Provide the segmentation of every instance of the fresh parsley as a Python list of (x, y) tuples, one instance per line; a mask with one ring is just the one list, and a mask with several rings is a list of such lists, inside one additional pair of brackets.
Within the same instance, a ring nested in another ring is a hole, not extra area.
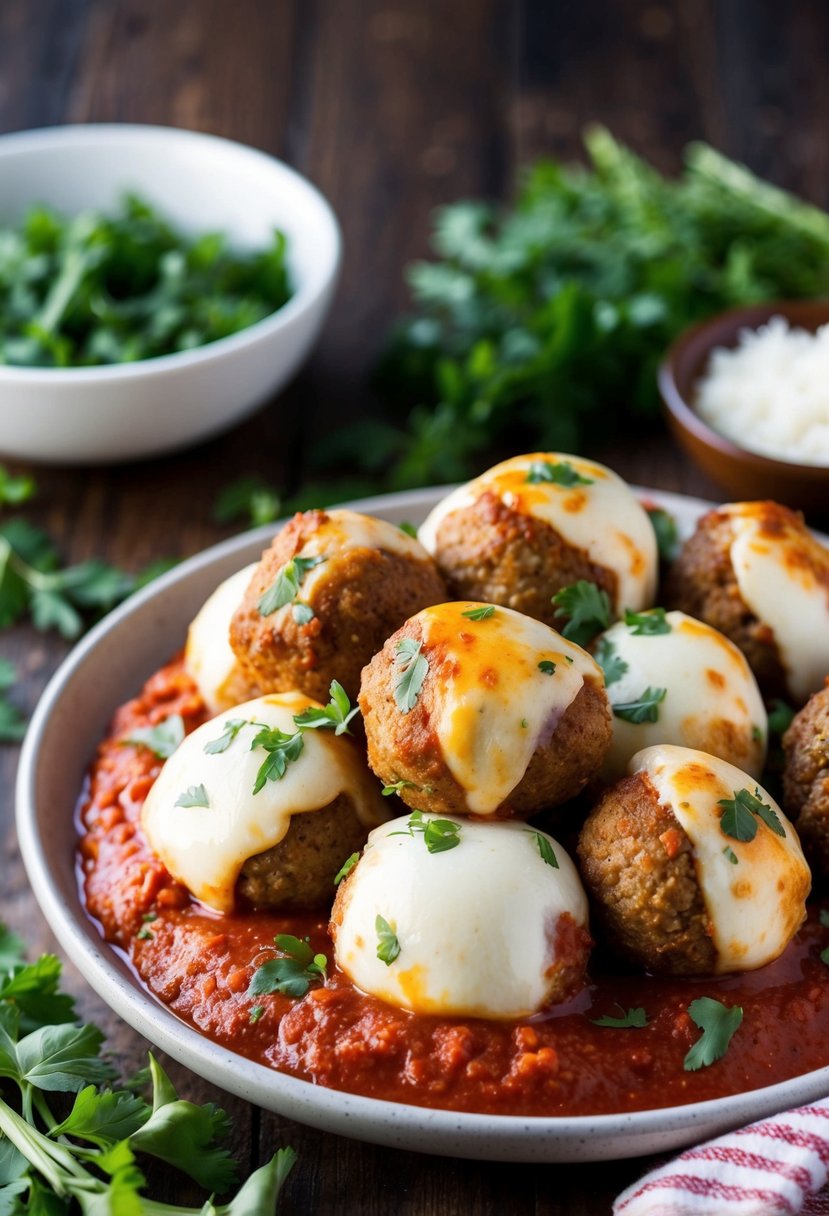
[(351, 707), (350, 700), (342, 685), (336, 680), (332, 680), (329, 690), (330, 702), (323, 708), (310, 708), (293, 717), (294, 723), (301, 729), (331, 729), (338, 736), (344, 733), (350, 734), (349, 723), (359, 711), (359, 706)]
[(228, 524), (239, 520), (246, 519), (250, 527), (262, 526), (275, 521), (279, 516), (281, 508), (281, 495), (260, 477), (255, 475), (247, 475), (223, 487), (216, 498), (213, 509), (213, 520), (219, 524)]
[(407, 714), (413, 709), (421, 690), (429, 669), (428, 659), (421, 653), (423, 641), (405, 637), (398, 640), (395, 646), (394, 664), (395, 668), (394, 693), (396, 705), (402, 713)]
[(606, 688), (620, 680), (629, 671), (629, 664), (617, 654), (615, 646), (604, 636), (599, 639), (594, 652), (594, 657), (604, 672)]
[(263, 964), (256, 969), (247, 990), (247, 996), (251, 998), (276, 993), (300, 998), (306, 995), (313, 983), (319, 981), (325, 982), (327, 975), (327, 959), (325, 955), (313, 951), (308, 938), (300, 939), (290, 934), (278, 934), (274, 940), (280, 956)]
[(397, 959), (401, 951), (400, 943), (394, 929), (382, 915), (378, 914), (375, 921), (375, 928), (378, 938), (378, 943), (376, 953), (378, 959), (389, 966)]
[(254, 795), (260, 792), (268, 782), (280, 780), (284, 775), (290, 762), (296, 761), (302, 752), (304, 744), (302, 733), (298, 731), (292, 734), (258, 723), (252, 723), (260, 728), (250, 744), (250, 751), (260, 747), (268, 753), (258, 771), (252, 791)]
[(492, 605), (486, 605), (464, 611), (461, 615), (473, 621), (483, 621), (492, 617), (495, 613), (495, 607)]
[(580, 475), (570, 462), (532, 461), (525, 479), (527, 483), (534, 484), (546, 483), (568, 488), (578, 485), (594, 485), (594, 480)]
[(8, 700), (7, 691), (15, 685), (16, 673), (13, 664), (7, 659), (0, 657), (0, 743), (17, 743), (23, 738), (26, 728), (26, 722), (21, 713), (13, 703)]
[(130, 734), (121, 738), (119, 742), (123, 745), (141, 746), (148, 749), (161, 759), (168, 759), (182, 742), (185, 736), (185, 725), (181, 715), (173, 713), (154, 726), (137, 728)]
[(207, 754), (221, 754), (232, 744), (243, 727), (250, 724), (246, 719), (227, 719), (224, 724), (222, 734), (215, 739), (205, 745), (203, 750)]
[(280, 568), (272, 585), (262, 594), (257, 605), (260, 615), (267, 616), (290, 603), (298, 596), (302, 580), (308, 572), (326, 561), (325, 556), (315, 556), (309, 557), (295, 556)]
[(757, 831), (757, 818), (763, 821), (770, 830), (780, 837), (785, 837), (785, 830), (775, 810), (760, 797), (760, 790), (756, 787), (753, 795), (745, 788), (735, 791), (733, 799), (721, 799), (718, 803), (723, 809), (720, 819), (720, 828), (725, 835), (742, 842), (748, 842), (754, 839)]
[(385, 797), (400, 793), (404, 788), (412, 788), (417, 789), (421, 788), (415, 783), (404, 779), (400, 779), (392, 783), (383, 786), (381, 793)]
[(553, 675), (556, 670), (556, 663), (550, 660), (542, 660), (537, 665), (540, 672), (547, 675)]
[(667, 634), (672, 631), (672, 627), (666, 618), (665, 608), (657, 607), (641, 613), (635, 613), (626, 609), (624, 613), (624, 622), (634, 636), (654, 636)]
[(773, 699), (770, 704), (768, 719), (768, 731), (771, 736), (781, 737), (787, 731), (795, 716), (795, 711), (791, 706), (781, 699)]
[(403, 521), (398, 526), (403, 533), (413, 539), (418, 539), (418, 532), (416, 527), (411, 523), (407, 521)]
[(653, 688), (649, 686), (644, 691), (636, 700), (611, 704), (613, 714), (620, 719), (635, 724), (654, 723), (658, 721), (659, 715), (659, 706), (666, 696), (668, 690), (664, 688)]
[(684, 1070), (695, 1071), (702, 1067), (710, 1066), (725, 1055), (732, 1039), (743, 1020), (743, 1009), (738, 1006), (729, 1007), (711, 997), (703, 997), (692, 1001), (688, 1008), (688, 1014), (697, 1027), (703, 1032), (699, 1040), (693, 1045), (684, 1058)]
[(292, 615), (295, 622), (300, 625), (308, 624), (315, 616), (314, 611), (309, 604), (299, 600), (295, 600), (292, 605)]
[(174, 805), (175, 807), (189, 808), (193, 807), (202, 808), (209, 808), (210, 804), (207, 792), (203, 784), (191, 786), (179, 796)]
[(656, 535), (657, 547), (660, 558), (663, 562), (670, 562), (674, 560), (679, 550), (679, 536), (676, 520), (668, 511), (662, 508), (647, 506), (646, 510)]
[(591, 1019), (592, 1023), (600, 1027), (617, 1028), (644, 1028), (649, 1024), (644, 1008), (640, 1007), (629, 1008), (626, 1012), (622, 1005), (615, 1005), (621, 1011), (618, 1016), (606, 1014), (596, 1019)]
[(581, 646), (587, 645), (597, 633), (607, 629), (611, 623), (612, 610), (608, 594), (596, 584), (585, 580), (580, 580), (575, 583), (563, 588), (551, 598), (557, 610), (556, 615), (567, 619), (561, 630), (563, 636)]
[(724, 856), (730, 864), (735, 865), (739, 863), (739, 859), (730, 846), (726, 846), (722, 851)]
[(413, 838), (417, 833), (422, 834), (428, 853), (434, 854), (451, 850), (460, 844), (461, 824), (448, 819), (425, 817), (420, 810), (413, 810), (410, 815), (405, 829), (390, 833), (390, 835), (407, 835)]
[(360, 853), (354, 852), (347, 858), (334, 878), (334, 884), (338, 885), (349, 875), (360, 859)]
[(559, 869), (559, 864), (551, 841), (544, 833), (531, 829), (525, 829), (534, 840), (535, 845), (541, 858), (546, 864), (555, 869)]

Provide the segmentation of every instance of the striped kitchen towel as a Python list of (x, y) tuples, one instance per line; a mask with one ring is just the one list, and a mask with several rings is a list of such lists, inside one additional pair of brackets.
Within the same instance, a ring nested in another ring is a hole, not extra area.
[(617, 1198), (613, 1210), (614, 1216), (795, 1216), (829, 1216), (829, 1191), (823, 1191), (829, 1169), (829, 1099), (792, 1110), (760, 1121), (685, 1152), (670, 1163), (651, 1171)]

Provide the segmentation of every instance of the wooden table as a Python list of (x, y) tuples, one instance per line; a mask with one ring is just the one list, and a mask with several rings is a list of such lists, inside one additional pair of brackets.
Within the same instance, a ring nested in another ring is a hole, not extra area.
[[(667, 2), (580, 0), (578, 4), (482, 0), (129, 0), (0, 0), (0, 131), (75, 121), (136, 121), (186, 126), (229, 136), (281, 156), (318, 183), (343, 222), (346, 264), (330, 324), (309, 366), (281, 399), (229, 435), (176, 457), (112, 469), (41, 470), (30, 517), (52, 533), (72, 562), (95, 554), (133, 570), (159, 555), (186, 556), (226, 535), (210, 521), (215, 491), (241, 473), (257, 472), (290, 491), (304, 475), (313, 441), (332, 426), (359, 416), (368, 404), (367, 375), (392, 315), (406, 303), (401, 271), (407, 261), (426, 252), (431, 208), (461, 196), (507, 197), (517, 168), (540, 153), (578, 156), (580, 130), (587, 121), (601, 120), (665, 170), (676, 170), (684, 141), (701, 136), (817, 202), (827, 203), (829, 148), (819, 117), (829, 87), (823, 67), (829, 31), (829, 11), (815, 2), (793, 3), (782, 25), (775, 0)], [(616, 1193), (644, 1169), (641, 1161), (560, 1167), (461, 1162), (400, 1153), (326, 1135), (259, 1111), (170, 1065), (175, 1080), (192, 1100), (219, 1100), (235, 1118), (234, 1148), (247, 1171), (285, 1143), (298, 1149), (299, 1160), (280, 1209), (283, 1214), (392, 1213), (402, 1216), (606, 1214)], [(16, 749), (4, 747), (0, 761), (3, 867), (0, 915), (39, 949), (54, 946), (30, 892), (17, 852), (11, 817)], [(650, 441), (593, 452), (639, 483), (715, 497), (718, 490), (689, 469), (662, 434)], [(16, 696), (28, 712), (68, 647), (22, 627), (0, 636), (0, 651), (18, 663), (23, 683)], [(142, 1064), (147, 1044), (117, 1019), (67, 966), (84, 1014), (103, 1025), (127, 1072)], [(197, 1195), (176, 1175), (154, 1174), (157, 1198), (194, 1203)]]

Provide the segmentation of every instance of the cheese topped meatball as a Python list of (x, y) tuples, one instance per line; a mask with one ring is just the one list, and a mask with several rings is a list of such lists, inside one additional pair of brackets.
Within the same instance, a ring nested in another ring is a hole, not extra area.
[(765, 695), (791, 699), (800, 704), (821, 687), (829, 669), (829, 551), (810, 534), (801, 515), (775, 503), (764, 501), (727, 504), (705, 515), (675, 563), (668, 585), (669, 598), (680, 608), (720, 629), (744, 651)]
[(185, 669), (194, 681), (209, 711), (216, 714), (253, 697), (259, 690), (244, 673), (230, 644), (229, 635), (231, 619), (241, 603), (256, 566), (254, 562), (222, 582), (207, 600), (190, 625), (185, 651)]
[(590, 941), (587, 931), (587, 900), (573, 863), (556, 840), (516, 823), (455, 822), (456, 847), (429, 851), (429, 825), (448, 822), (416, 817), (392, 821), (371, 833), (364, 854), (338, 892), (330, 927), (337, 964), (359, 988), (393, 1005), (422, 1014), (507, 1019), (526, 1017), (551, 1003), (566, 1000), (582, 988)]
[(170, 873), (200, 901), (219, 912), (233, 911), (238, 893), (258, 905), (273, 908), (315, 907), (332, 899), (334, 876), (347, 857), (364, 843), (369, 830), (388, 817), (388, 810), (356, 747), (348, 739), (320, 730), (298, 732), (295, 716), (319, 705), (299, 693), (264, 696), (235, 707), (231, 716), (214, 718), (189, 734), (163, 766), (146, 799), (142, 812), (142, 827), (150, 845)]
[(625, 608), (638, 610), (653, 603), (657, 583), (658, 557), (654, 532), (647, 513), (621, 478), (600, 464), (578, 457), (553, 453), (535, 453), (508, 459), (450, 494), (435, 507), (419, 531), (420, 540), (436, 560), (456, 597), (503, 604), (555, 626), (563, 620), (550, 600), (561, 589), (580, 580), (596, 583), (608, 593), (618, 615)]
[(503, 607), (460, 601), (425, 609), (397, 631), (364, 670), (360, 696), (371, 767), (407, 804), (420, 810), (484, 816), (527, 815), (570, 798), (579, 792), (603, 761), (610, 739), (610, 718), (601, 670), (587, 652), (538, 621)]
[(614, 778), (623, 775), (632, 756), (643, 748), (662, 742), (695, 748), (720, 757), (759, 778), (766, 754), (767, 714), (756, 682), (743, 653), (717, 630), (676, 610), (668, 613), (657, 611), (629, 615), (601, 635), (592, 648), (604, 671), (613, 714), (613, 738), (603, 775)]
[(298, 689), (320, 701), (326, 701), (331, 680), (337, 679), (352, 699), (356, 696), (362, 667), (381, 646), (390, 633), (421, 608), (446, 598), (446, 588), (433, 562), (419, 542), (396, 525), (345, 509), (309, 511), (295, 516), (276, 537), (256, 568), (231, 624), (230, 643), (244, 672), (263, 692)]
[(803, 922), (811, 878), (796, 832), (769, 794), (746, 773), (722, 760), (693, 749), (664, 745), (646, 748), (631, 759), (630, 775), (609, 790), (586, 820), (578, 846), (584, 880), (611, 939), (622, 952), (650, 970), (681, 975), (726, 973), (758, 969), (780, 956)]

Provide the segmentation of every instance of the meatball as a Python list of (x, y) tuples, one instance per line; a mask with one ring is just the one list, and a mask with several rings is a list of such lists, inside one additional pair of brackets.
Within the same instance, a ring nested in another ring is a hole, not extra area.
[(426, 609), (404, 625), (364, 669), (359, 701), (363, 714), (370, 766), (387, 785), (394, 786), (408, 806), (424, 811), (497, 817), (526, 816), (574, 797), (601, 765), (610, 742), (611, 726), (601, 670), (587, 653), (540, 622), (505, 608), (460, 601)]
[(829, 875), (829, 684), (812, 696), (806, 705), (795, 717), (783, 738), (785, 765), (783, 777), (785, 810), (794, 820), (808, 857), (814, 869), (824, 877)]
[(339, 888), (330, 925), (337, 965), (362, 989), (395, 1006), (426, 1015), (513, 1019), (528, 1016), (548, 1005), (566, 1000), (582, 989), (591, 942), (587, 929), (587, 899), (573, 862), (555, 839), (512, 822), (455, 822), (457, 847), (430, 852), (425, 834), (432, 817), (425, 816), (416, 826), (402, 818), (373, 831), (364, 855)]
[(666, 586), (667, 602), (721, 631), (743, 651), (766, 698), (780, 697), (802, 704), (812, 692), (820, 688), (829, 669), (829, 552), (812, 537), (800, 514), (772, 502), (727, 504), (704, 515), (682, 550), (669, 575)]
[(268, 694), (234, 708), (231, 716), (212, 719), (187, 736), (163, 766), (143, 805), (140, 823), (150, 846), (171, 874), (205, 905), (222, 913), (232, 912), (240, 895), (256, 905), (278, 910), (316, 908), (334, 899), (334, 877), (346, 858), (363, 844), (370, 829), (389, 817), (389, 810), (358, 749), (351, 740), (324, 730), (300, 730), (295, 718), (318, 705), (299, 693)]
[(352, 699), (357, 695), (361, 668), (408, 616), (447, 597), (443, 580), (423, 547), (397, 526), (346, 510), (299, 513), (278, 535), (256, 569), (230, 627), (230, 641), (243, 672), (265, 692), (297, 688), (316, 700), (326, 701), (331, 680), (337, 679)]
[(489, 602), (513, 608), (555, 627), (567, 619), (551, 601), (562, 588), (585, 579), (605, 591), (618, 614), (625, 608), (642, 609), (654, 601), (658, 564), (655, 536), (649, 518), (624, 482), (605, 467), (579, 458), (552, 453), (539, 453), (506, 460), (448, 496), (432, 512), (418, 533), (445, 576), (452, 593), (459, 598)]
[[(578, 845), (583, 879), (609, 938), (621, 953), (648, 970), (675, 975), (698, 975), (758, 969), (780, 955), (803, 922), (811, 878), (796, 833), (769, 795), (742, 771), (724, 761), (692, 749), (665, 745), (647, 748), (632, 759), (630, 774), (609, 789), (584, 823)], [(740, 811), (739, 830), (731, 819)]]

